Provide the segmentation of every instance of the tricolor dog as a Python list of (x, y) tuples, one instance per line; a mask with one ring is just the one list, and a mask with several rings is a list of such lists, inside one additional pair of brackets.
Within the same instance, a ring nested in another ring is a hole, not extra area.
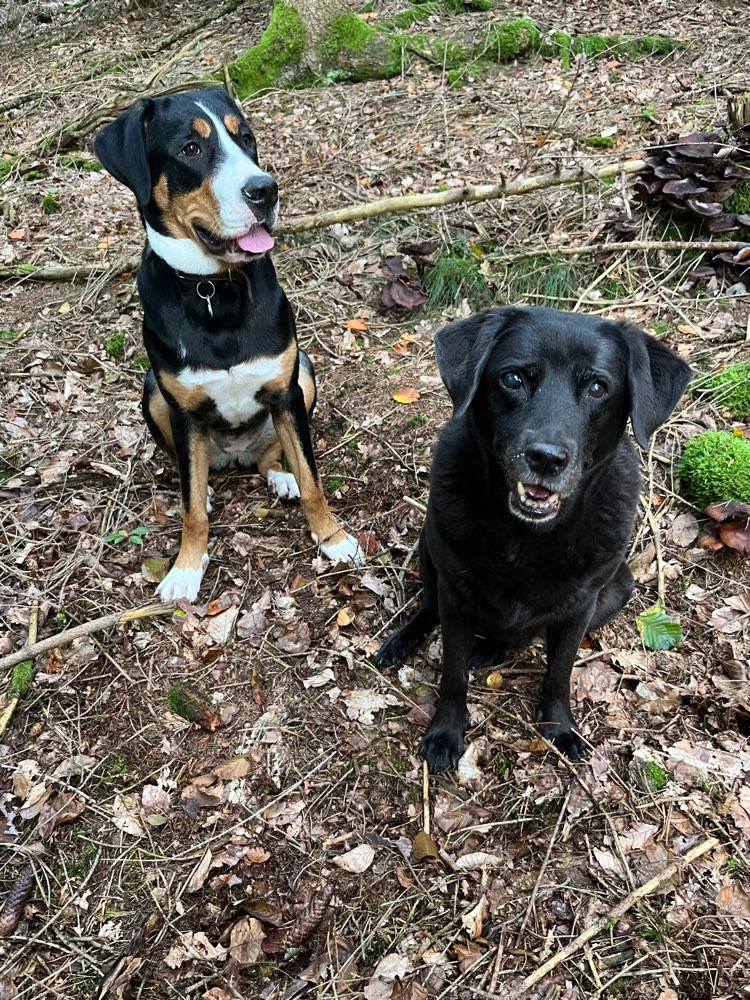
[[(196, 599), (208, 556), (208, 475), (232, 464), (257, 467), (272, 492), (284, 498), (299, 497), (314, 541), (330, 559), (361, 563), (364, 557), (356, 540), (344, 531), (328, 508), (317, 473), (308, 422), (317, 395), (311, 360), (298, 349), (294, 317), (269, 256), (278, 215), (278, 183), (258, 166), (255, 138), (244, 116), (224, 90), (217, 88), (138, 101), (96, 136), (94, 151), (107, 170), (134, 193), (147, 238), (137, 282), (144, 316), (143, 336), (151, 367), (146, 376), (142, 403), (145, 420), (158, 444), (173, 454), (179, 470), (183, 510), (182, 542), (174, 566), (158, 588), (162, 600)], [(293, 473), (282, 470), (282, 451)]]
[(420, 746), (433, 773), (457, 762), (463, 750), (469, 668), (497, 664), (507, 651), (543, 634), (546, 639), (547, 667), (537, 719), (543, 735), (574, 760), (584, 748), (569, 707), (569, 680), (581, 638), (616, 615), (632, 594), (633, 578), (625, 561), (637, 508), (640, 481), (637, 454), (625, 434), (627, 418), (641, 447), (670, 414), (692, 375), (689, 366), (664, 345), (628, 323), (546, 309), (496, 308), (444, 327), (435, 337), (438, 367), (454, 403), (453, 417), (444, 429), (433, 458), (428, 509), (420, 541), (420, 566), (423, 588), (421, 609), (385, 642), (375, 658), (384, 666), (404, 660), (439, 621), (442, 629), (443, 666), (436, 712)]

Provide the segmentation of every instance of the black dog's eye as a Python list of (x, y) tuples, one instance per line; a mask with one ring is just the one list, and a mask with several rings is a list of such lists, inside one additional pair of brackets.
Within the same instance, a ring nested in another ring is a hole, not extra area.
[(194, 141), (190, 141), (184, 146), (182, 150), (183, 154), (188, 157), (193, 157), (198, 155), (201, 153), (201, 149), (198, 143)]
[(519, 390), (523, 385), (523, 380), (518, 372), (510, 370), (502, 374), (500, 378), (501, 385), (506, 388), (512, 390)]
[(244, 148), (250, 150), (253, 146), (253, 136), (249, 133), (245, 133), (241, 135), (240, 141)]
[(588, 389), (588, 394), (592, 397), (598, 399), (604, 397), (607, 393), (607, 386), (602, 381), (595, 380), (590, 385)]

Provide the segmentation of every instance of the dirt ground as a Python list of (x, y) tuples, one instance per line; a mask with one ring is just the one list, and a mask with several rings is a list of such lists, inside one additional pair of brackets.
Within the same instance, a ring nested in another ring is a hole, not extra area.
[[(680, 497), (673, 467), (685, 440), (703, 428), (728, 425), (727, 414), (689, 395), (645, 455), (643, 509), (632, 546), (637, 594), (613, 624), (587, 639), (575, 671), (573, 710), (592, 751), (574, 767), (539, 742), (531, 721), (544, 658), (539, 643), (471, 682), (470, 754), (461, 770), (425, 780), (417, 745), (434, 697), (440, 654), (439, 635), (401, 669), (377, 670), (368, 657), (419, 593), (416, 541), (427, 495), (432, 444), (451, 410), (434, 361), (431, 337), (443, 322), (485, 304), (523, 301), (628, 318), (663, 338), (699, 371), (750, 357), (747, 295), (727, 296), (738, 271), (695, 272), (711, 255), (658, 250), (596, 255), (589, 248), (612, 237), (614, 220), (631, 222), (630, 239), (658, 241), (673, 235), (664, 216), (634, 208), (625, 178), (479, 205), (388, 216), (280, 240), (274, 258), (320, 380), (313, 436), (324, 483), (338, 515), (368, 548), (368, 566), (352, 571), (317, 557), (298, 508), (270, 497), (257, 475), (218, 475), (202, 605), (101, 630), (35, 659), (33, 679), (0, 739), (0, 903), (20, 919), (0, 940), (0, 998), (355, 998), (405, 1000), (499, 997), (731, 1000), (750, 995), (750, 684), (750, 575), (746, 558), (696, 546), (702, 517)], [(148, 604), (179, 539), (179, 500), (175, 472), (149, 439), (138, 408), (144, 360), (132, 266), (143, 243), (133, 198), (91, 160), (92, 127), (70, 145), (60, 140), (64, 129), (92, 114), (214, 73), (260, 35), (270, 6), (248, 3), (199, 25), (211, 5), (11, 2), (0, 42), (2, 156), (24, 156), (0, 182), (0, 264), (112, 265), (81, 282), (35, 282), (22, 275), (0, 281), (0, 655), (98, 617)], [(279, 179), (284, 218), (376, 198), (635, 156), (654, 139), (713, 126), (725, 116), (725, 97), (746, 90), (748, 11), (742, 2), (541, 3), (531, 14), (547, 30), (662, 34), (687, 43), (667, 57), (519, 60), (447, 87), (442, 67), (415, 60), (394, 80), (265, 93), (246, 103), (264, 166)], [(404, 243), (475, 247), (484, 281), (481, 290), (413, 310), (384, 307), (382, 262)], [(685, 638), (669, 652), (643, 649), (635, 617), (661, 597)], [(492, 11), (435, 14), (419, 31), (480, 33), (520, 10), (500, 0)], [(189, 681), (214, 709), (202, 728), (174, 714), (167, 695), (176, 681)], [(585, 248), (554, 295), (536, 271), (574, 246)], [(533, 987), (523, 981), (602, 917), (599, 931)], [(710, 837), (717, 842), (638, 899), (628, 895)], [(381, 21), (401, 7), (390, 1), (372, 6)]]

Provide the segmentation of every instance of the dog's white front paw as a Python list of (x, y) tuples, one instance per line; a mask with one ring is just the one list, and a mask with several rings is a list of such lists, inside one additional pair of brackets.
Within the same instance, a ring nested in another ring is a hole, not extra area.
[[(325, 556), (334, 562), (348, 562), (355, 566), (364, 565), (366, 558), (356, 538), (348, 534), (340, 533), (344, 536), (335, 542), (328, 540), (320, 545), (321, 550)], [(317, 542), (317, 538), (313, 534), (313, 540)]]
[(299, 497), (299, 487), (293, 474), (286, 472), (273, 470), (269, 470), (267, 479), (269, 490), (280, 498), (285, 499), (294, 499)]
[(197, 599), (204, 571), (208, 561), (208, 556), (204, 555), (200, 569), (173, 567), (157, 587), (156, 592), (162, 602), (184, 599), (193, 604)]

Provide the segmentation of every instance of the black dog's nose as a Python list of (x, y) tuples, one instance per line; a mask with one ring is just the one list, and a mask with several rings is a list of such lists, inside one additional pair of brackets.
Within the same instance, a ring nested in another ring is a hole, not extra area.
[(553, 476), (559, 474), (568, 464), (570, 460), (570, 452), (565, 448), (554, 444), (537, 442), (531, 445), (525, 451), (525, 458), (530, 469), (541, 475)]
[(275, 204), (278, 198), (278, 186), (276, 181), (268, 175), (252, 177), (242, 188), (242, 195), (246, 202), (253, 208), (257, 207), (270, 208)]

